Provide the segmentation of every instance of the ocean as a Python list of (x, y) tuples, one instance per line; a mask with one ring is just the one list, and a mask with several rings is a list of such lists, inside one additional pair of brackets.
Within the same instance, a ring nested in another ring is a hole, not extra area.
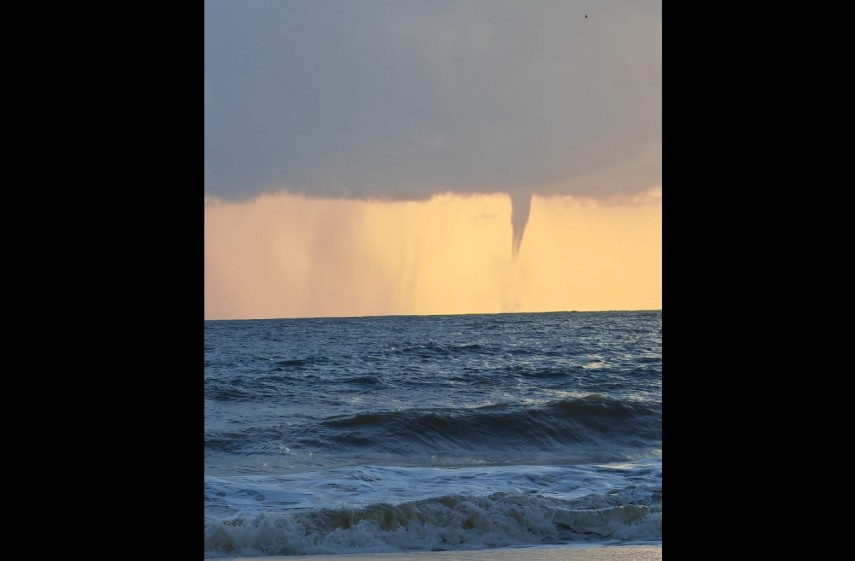
[(513, 547), (602, 545), (661, 546), (661, 311), (581, 312), (216, 321), (205, 321), (205, 558), (476, 550)]

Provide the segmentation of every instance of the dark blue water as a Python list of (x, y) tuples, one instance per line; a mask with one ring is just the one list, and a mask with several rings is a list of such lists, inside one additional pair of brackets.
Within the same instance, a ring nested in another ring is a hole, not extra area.
[(606, 312), (227, 321), (208, 321), (205, 328), (206, 556), (273, 555), (488, 548), (512, 545), (578, 543), (661, 543), (661, 312)]

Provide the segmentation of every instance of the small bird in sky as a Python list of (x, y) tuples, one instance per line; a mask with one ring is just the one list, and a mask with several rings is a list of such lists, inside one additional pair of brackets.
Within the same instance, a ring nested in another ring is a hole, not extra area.
[(585, 18), (587, 18), (588, 17), (586, 13)]

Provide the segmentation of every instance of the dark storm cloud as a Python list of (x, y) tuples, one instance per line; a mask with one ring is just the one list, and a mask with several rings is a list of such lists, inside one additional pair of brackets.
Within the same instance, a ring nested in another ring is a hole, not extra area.
[(510, 0), (255, 0), (247, 2), (207, 0), (205, 10), (205, 194), (228, 200), (245, 200), (266, 192), (286, 190), (315, 196), (419, 200), (441, 191), (463, 192), (554, 193), (596, 196), (631, 194), (661, 182), (661, 2), (645, 0), (584, 1)]

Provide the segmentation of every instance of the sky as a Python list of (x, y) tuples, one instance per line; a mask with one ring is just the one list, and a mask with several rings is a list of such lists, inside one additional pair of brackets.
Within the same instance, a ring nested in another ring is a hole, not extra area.
[(661, 308), (661, 2), (645, 0), (576, 1), (570, 0), (205, 0), (205, 318), (213, 319)]

